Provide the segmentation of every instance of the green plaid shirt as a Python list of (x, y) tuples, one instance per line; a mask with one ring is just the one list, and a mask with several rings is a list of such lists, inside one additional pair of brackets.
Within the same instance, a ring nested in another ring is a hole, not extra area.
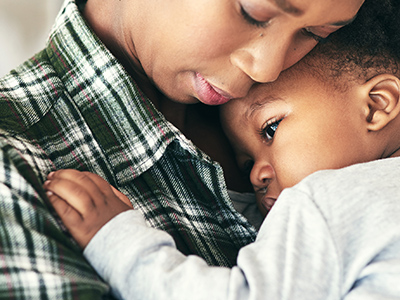
[(68, 235), (46, 200), (42, 185), (49, 171), (64, 168), (72, 168), (97, 173), (129, 197), (136, 208), (141, 210), (150, 225), (166, 231), (173, 236), (179, 249), (184, 253), (201, 255), (210, 265), (230, 266), (234, 263), (239, 249), (255, 239), (256, 231), (232, 206), (228, 196), (221, 167), (197, 148), (157, 111), (120, 64), (88, 28), (73, 0), (67, 0), (58, 17), (45, 49), (0, 80), (0, 298), (14, 299), (88, 299), (107, 298), (109, 288), (96, 274), (83, 257), (80, 250)]

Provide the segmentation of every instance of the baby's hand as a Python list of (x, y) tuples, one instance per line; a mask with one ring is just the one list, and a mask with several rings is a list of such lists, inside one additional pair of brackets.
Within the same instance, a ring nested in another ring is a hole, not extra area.
[(114, 188), (99, 176), (89, 172), (82, 172), (75, 170), (60, 170), (48, 174), (47, 181), (43, 184), (49, 199), (56, 211), (71, 234), (82, 248), (85, 248), (89, 242), (101, 227), (121, 212), (131, 209), (132, 207), (128, 198)]

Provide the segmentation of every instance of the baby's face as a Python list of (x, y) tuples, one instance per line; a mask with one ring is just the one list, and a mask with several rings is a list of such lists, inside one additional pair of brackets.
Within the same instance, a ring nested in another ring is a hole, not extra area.
[(329, 87), (320, 80), (296, 68), (283, 73), (275, 83), (255, 86), (246, 98), (234, 100), (222, 107), (221, 114), (225, 131), (233, 145), (240, 168), (249, 175), (256, 194), (258, 204), (264, 215), (268, 212), (283, 189), (294, 185), (308, 175), (318, 170), (339, 168), (367, 160), (365, 142), (359, 133), (363, 130), (364, 119), (357, 103), (357, 94), (351, 86), (346, 92), (336, 91), (333, 87)]

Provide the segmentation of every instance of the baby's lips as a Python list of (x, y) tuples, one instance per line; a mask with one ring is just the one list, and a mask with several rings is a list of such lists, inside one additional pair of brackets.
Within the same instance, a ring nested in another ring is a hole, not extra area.
[(275, 203), (276, 201), (276, 199), (271, 197), (264, 197), (263, 199), (262, 197), (261, 203), (266, 210), (269, 211)]

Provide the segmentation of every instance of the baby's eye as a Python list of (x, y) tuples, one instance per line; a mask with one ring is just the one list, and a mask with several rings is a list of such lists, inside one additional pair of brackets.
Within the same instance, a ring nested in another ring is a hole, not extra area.
[(274, 118), (274, 119), (267, 121), (267, 122), (264, 127), (260, 130), (260, 134), (263, 139), (268, 139), (266, 140), (271, 141), (273, 138), (278, 127), (278, 126), (282, 120), (283, 119), (278, 119)]

